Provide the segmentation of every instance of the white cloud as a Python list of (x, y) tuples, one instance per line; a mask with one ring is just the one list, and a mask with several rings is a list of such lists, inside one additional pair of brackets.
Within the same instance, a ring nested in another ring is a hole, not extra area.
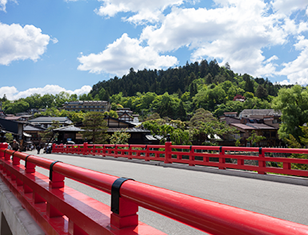
[[(8, 0), (0, 0), (0, 11), (2, 11), (6, 12), (6, 6), (8, 2)], [(15, 3), (18, 4), (16, 0), (10, 0), (10, 1)]]
[(173, 6), (181, 5), (185, 1), (181, 0), (157, 0), (153, 1), (137, 0), (132, 0), (128, 1), (124, 0), (100, 0), (104, 4), (99, 8), (94, 11), (99, 15), (107, 17), (114, 17), (117, 13), (122, 12), (132, 12), (136, 14), (124, 20), (137, 24), (142, 23), (145, 21), (152, 22), (158, 22), (163, 16), (162, 13), (166, 8)]
[(285, 18), (284, 21), (285, 24), (281, 27), (285, 30), (285, 32), (295, 35), (301, 34), (303, 32), (308, 31), (308, 22), (305, 22), (301, 21), (301, 22), (297, 24), (294, 19), (292, 20), (289, 18)]
[(83, 94), (88, 93), (92, 90), (91, 86), (87, 85), (73, 91), (71, 90), (67, 90), (57, 85), (46, 85), (45, 87), (41, 88), (31, 88), (27, 90), (23, 91), (18, 91), (15, 86), (7, 87), (9, 86), (4, 87), (0, 87), (0, 97), (4, 97), (4, 93), (6, 95), (7, 99), (12, 100), (16, 100), (20, 98), (25, 98), (32, 95), (36, 93), (41, 95), (48, 94), (58, 94), (62, 91), (66, 92), (70, 94), (75, 94), (79, 95)]
[(268, 5), (260, 0), (240, 1), (242, 0), (218, 0), (214, 2), (222, 6), (214, 9), (185, 9), (173, 8), (172, 12), (166, 16), (160, 27), (149, 26), (144, 29), (140, 39), (147, 41), (150, 47), (162, 52), (176, 50), (182, 47), (188, 47), (192, 50), (195, 50), (192, 55), (191, 61), (200, 60), (203, 58), (218, 58), (222, 60), (222, 64), (229, 63), (235, 71), (243, 73), (249, 73), (254, 76), (271, 75), (275, 72), (275, 65), (267, 62), (262, 49), (274, 45), (281, 45), (285, 43), (287, 35), (282, 28), (277, 25), (277, 20), (275, 16), (267, 14)]
[(77, 59), (82, 64), (78, 66), (78, 70), (86, 71), (90, 71), (92, 73), (102, 73), (104, 72), (114, 74), (121, 76), (127, 73), (131, 67), (138, 70), (142, 70), (145, 68), (152, 69), (156, 69), (169, 67), (177, 64), (178, 62), (176, 58), (172, 56), (161, 56), (155, 51), (150, 47), (142, 47), (139, 40), (135, 39), (129, 38), (127, 34), (123, 34), (121, 38), (117, 39), (114, 43), (108, 45), (107, 49), (102, 52), (98, 54), (92, 54), (85, 56), (83, 55)]
[(45, 51), (50, 39), (48, 35), (41, 33), (41, 29), (37, 28), (32, 25), (26, 25), (23, 27), (18, 24), (13, 24), (9, 25), (0, 23), (0, 64), (5, 65), (9, 64), (15, 60), (21, 60), (30, 59), (36, 61)]
[(278, 57), (275, 55), (271, 57), (264, 62), (268, 63), (274, 60), (278, 60)]
[(280, 82), (276, 82), (275, 84), (286, 85), (290, 85), (293, 84), (288, 81), (288, 80), (284, 80)]
[(298, 57), (293, 61), (287, 63), (283, 63), (284, 67), (279, 73), (279, 75), (286, 75), (290, 82), (290, 83), (295, 84), (296, 82), (301, 85), (307, 85), (308, 83), (308, 39), (307, 39), (303, 36), (299, 36), (298, 38), (298, 42), (294, 45), (295, 49), (301, 51)]
[(308, 2), (305, 0), (273, 0), (271, 3), (275, 11), (280, 14), (289, 15), (295, 11), (300, 10), (304, 10), (307, 8), (308, 4)]
[(51, 40), (54, 44), (58, 43), (58, 39), (56, 38), (51, 38)]

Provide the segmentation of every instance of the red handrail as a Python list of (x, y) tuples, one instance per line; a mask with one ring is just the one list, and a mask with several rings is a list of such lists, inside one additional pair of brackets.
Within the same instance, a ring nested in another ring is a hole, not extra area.
[[(110, 225), (118, 229), (116, 234), (134, 234), (137, 230), (139, 234), (145, 233), (150, 234), (159, 233), (158, 231), (154, 232), (152, 228), (148, 227), (141, 229), (141, 224), (136, 221), (138, 206), (146, 208), (206, 232), (214, 234), (308, 234), (308, 226), (295, 223), (222, 204), (165, 189), (134, 181), (128, 180), (123, 183), (119, 190), (120, 196), (119, 203), (121, 206), (118, 213), (113, 212), (109, 218), (110, 224), (104, 222), (100, 224), (92, 213), (87, 213), (88, 210), (98, 210), (99, 208), (104, 211), (109, 210), (99, 204), (93, 203), (89, 198), (87, 201), (87, 207), (85, 211), (84, 205), (85, 195), (81, 196), (62, 184), (56, 184), (64, 181), (65, 176), (111, 194), (111, 189), (118, 177), (59, 162), (55, 163), (53, 161), (31, 155), (27, 157), (26, 153), (21, 153), (3, 149), (0, 143), (0, 174), (4, 181), (9, 184), (12, 190), (16, 185), (15, 180), (17, 180), (17, 185), (23, 182), (25, 192), (29, 193), (33, 192), (33, 198), (38, 202), (47, 202), (47, 210), (49, 217), (66, 215), (74, 228), (78, 231), (86, 231), (91, 233), (97, 229), (96, 233), (103, 227), (113, 234), (109, 229)], [(52, 166), (52, 179), (49, 183), (49, 187), (45, 184), (49, 181), (37, 172), (27, 173), (27, 169), (34, 169), (37, 165), (48, 169)], [(37, 206), (30, 207), (31, 201), (28, 204), (24, 201), (29, 199), (29, 196), (19, 192), (15, 192), (36, 219), (44, 204)], [(27, 168), (20, 166), (17, 159), (27, 160)], [(83, 220), (88, 221), (86, 224), (77, 224)], [(75, 201), (80, 199), (79, 204)], [(52, 220), (48, 220), (52, 225)], [(13, 153), (12, 161), (10, 158)], [(93, 206), (93, 209), (87, 208)], [(39, 210), (34, 213), (33, 210)], [(94, 226), (89, 228), (86, 226)]]
[[(281, 157), (271, 157), (266, 155), (273, 153), (298, 154), (308, 154), (308, 149), (265, 148), (249, 147), (217, 146), (196, 146), (174, 145), (170, 142), (166, 142), (166, 145), (143, 145), (123, 144), (119, 145), (109, 144), (88, 144), (71, 146), (59, 145), (53, 145), (53, 152), (58, 153), (87, 154), (103, 156), (109, 156), (117, 158), (122, 157), (130, 159), (140, 159), (148, 161), (153, 160), (158, 161), (162, 161), (165, 163), (183, 163), (192, 166), (199, 165), (217, 167), (220, 169), (238, 169), (252, 171), (256, 171), (260, 174), (273, 173), (308, 177), (308, 171), (291, 168), (292, 164), (308, 164), (308, 159)], [(280, 166), (275, 167), (271, 165), (266, 165), (267, 162), (281, 163)], [(255, 164), (245, 162), (245, 160), (252, 160)], [(232, 159), (233, 161), (226, 161), (226, 159)]]

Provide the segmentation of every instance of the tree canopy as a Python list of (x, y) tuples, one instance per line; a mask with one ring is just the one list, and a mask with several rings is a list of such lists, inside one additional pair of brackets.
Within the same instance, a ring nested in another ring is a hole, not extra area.
[(300, 86), (301, 85), (296, 85), (289, 89), (282, 88), (279, 92), (277, 97), (273, 101), (273, 108), (276, 110), (280, 110), (282, 114), (281, 119), (282, 123), (280, 126), (278, 133), (281, 139), (289, 138), (290, 133), (295, 139), (299, 140), (299, 136), (302, 136), (302, 129), (299, 127), (302, 126), (306, 123), (308, 123), (308, 93), (307, 89)]
[(87, 140), (91, 141), (95, 144), (98, 144), (105, 143), (108, 137), (107, 132), (106, 134), (107, 127), (107, 123), (104, 119), (105, 117), (103, 113), (95, 112), (89, 112), (85, 115), (83, 123), (84, 127), (82, 128), (86, 131), (82, 132), (83, 138), (87, 138)]

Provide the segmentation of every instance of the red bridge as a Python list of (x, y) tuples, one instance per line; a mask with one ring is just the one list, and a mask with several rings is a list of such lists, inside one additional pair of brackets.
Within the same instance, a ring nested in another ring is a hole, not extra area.
[[(207, 200), (147, 184), (126, 178), (121, 178), (111, 175), (71, 165), (66, 163), (6, 149), (7, 145), (4, 143), (0, 145), (0, 175), (2, 179), (45, 234), (165, 234), (160, 231), (139, 221), (137, 212), (140, 207), (150, 210), (207, 233), (214, 234), (308, 234), (308, 226)], [(64, 154), (94, 155), (101, 158), (106, 157), (137, 159), (141, 161), (150, 161), (158, 163), (187, 165), (193, 167), (215, 167), (223, 171), (230, 169), (254, 171), (261, 175), (271, 173), (307, 177), (308, 173), (306, 170), (298, 170), (291, 166), (295, 164), (308, 165), (308, 159), (290, 158), (291, 154), (308, 154), (307, 149), (251, 148), (208, 146), (179, 146), (168, 142), (164, 145), (90, 145), (86, 143), (82, 145), (53, 145), (53, 153)], [(111, 203), (107, 205), (65, 185), (64, 181), (65, 177), (90, 186), (111, 196)], [(48, 176), (39, 172), (36, 167), (48, 170)]]

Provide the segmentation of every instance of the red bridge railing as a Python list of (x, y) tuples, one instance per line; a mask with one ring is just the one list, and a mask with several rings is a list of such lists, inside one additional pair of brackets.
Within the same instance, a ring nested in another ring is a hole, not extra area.
[[(210, 234), (308, 234), (308, 226), (291, 222), (206, 200), (131, 180), (110, 175), (31, 155), (6, 149), (7, 144), (0, 144), (0, 176), (37, 222), (47, 234), (141, 234), (164, 234), (159, 231), (138, 221), (137, 211), (140, 206), (161, 214)], [(111, 207), (82, 194), (68, 187), (63, 183), (66, 177), (93, 187), (103, 192), (111, 194)], [(44, 168), (49, 170), (49, 178), (36, 171), (36, 167)], [(20, 164), (20, 160), (24, 161), (25, 165)]]
[[(82, 145), (53, 145), (53, 153), (63, 153), (104, 156), (111, 156), (117, 158), (121, 157), (131, 159), (142, 159), (146, 161), (161, 161), (165, 163), (182, 163), (191, 166), (199, 165), (217, 167), (220, 169), (237, 169), (249, 171), (256, 171), (260, 174), (273, 173), (300, 176), (308, 177), (308, 171), (294, 168), (293, 169), (292, 164), (299, 164), (308, 166), (308, 155), (306, 159), (290, 157), (292, 154), (308, 154), (308, 148), (306, 149), (274, 148), (241, 147), (219, 146), (196, 146), (174, 145), (170, 142), (166, 142), (165, 145), (139, 145), (89, 144), (85, 143)], [(287, 154), (289, 157), (273, 157), (271, 156), (280, 154)]]

